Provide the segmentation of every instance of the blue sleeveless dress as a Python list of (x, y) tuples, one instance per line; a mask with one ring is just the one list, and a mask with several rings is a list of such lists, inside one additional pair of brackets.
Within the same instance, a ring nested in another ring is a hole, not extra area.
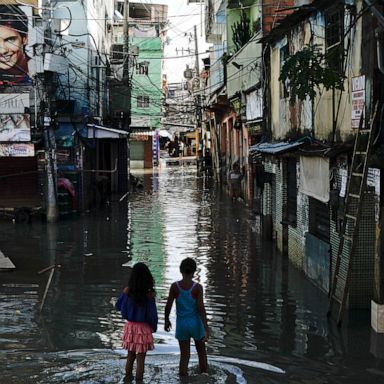
[(179, 282), (176, 282), (179, 291), (179, 295), (176, 299), (176, 312), (177, 316), (176, 321), (176, 338), (180, 341), (186, 341), (192, 338), (196, 341), (201, 340), (204, 336), (204, 325), (198, 313), (197, 306), (197, 300), (192, 297), (192, 291), (196, 284), (195, 281), (189, 290), (185, 290), (180, 287)]

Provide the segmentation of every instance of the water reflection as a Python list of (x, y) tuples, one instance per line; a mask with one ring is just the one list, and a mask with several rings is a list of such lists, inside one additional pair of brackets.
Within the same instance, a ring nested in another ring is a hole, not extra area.
[[(212, 331), (208, 349), (212, 375), (208, 379), (197, 374), (193, 363), (191, 383), (343, 383), (380, 382), (384, 371), (380, 351), (382, 341), (372, 336), (368, 327), (357, 321), (341, 332), (326, 320), (327, 299), (283, 258), (276, 254), (273, 246), (259, 237), (256, 232), (258, 225), (250, 210), (240, 203), (232, 204), (210, 179), (197, 174), (193, 168), (185, 167), (143, 176), (144, 189), (121, 201), (112, 202), (102, 209), (72, 220), (48, 226), (34, 221), (33, 226), (16, 226), (8, 222), (1, 223), (0, 248), (17, 266), (16, 272), (0, 274), (0, 383), (118, 383), (122, 380), (124, 363), (120, 346), (122, 320), (113, 307), (114, 300), (127, 280), (130, 265), (140, 260), (148, 263), (155, 277), (160, 317), (159, 331), (155, 334), (156, 350), (149, 355), (146, 383), (180, 383), (177, 375), (178, 347), (173, 335), (162, 331), (164, 305), (170, 284), (180, 277), (179, 262), (188, 255), (196, 258), (198, 265), (197, 280), (205, 287), (206, 305)], [(55, 272), (43, 312), (39, 314), (39, 306), (49, 274), (38, 275), (37, 271), (51, 264), (62, 264)]]

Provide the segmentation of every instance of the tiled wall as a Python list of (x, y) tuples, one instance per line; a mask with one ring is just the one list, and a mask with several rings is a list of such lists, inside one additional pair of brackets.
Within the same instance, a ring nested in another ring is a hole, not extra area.
[[(364, 195), (363, 210), (358, 233), (358, 241), (353, 258), (351, 285), (349, 303), (350, 308), (368, 308), (372, 297), (375, 247), (375, 194), (371, 192)], [(277, 248), (282, 252), (282, 232), (283, 206), (286, 202), (286, 187), (284, 179), (282, 162), (275, 159), (267, 159), (264, 163), (265, 171), (272, 174), (272, 183), (265, 185), (263, 196), (263, 215), (272, 214), (274, 236)], [(303, 270), (305, 254), (305, 235), (308, 231), (309, 221), (309, 200), (308, 196), (298, 192), (297, 201), (297, 227), (289, 226), (288, 258), (298, 269)], [(330, 209), (330, 243), (332, 259), (331, 263), (333, 269), (336, 261), (339, 239), (336, 223), (332, 218), (332, 209)], [(335, 172), (335, 185), (340, 189), (341, 179), (338, 168)], [(299, 189), (298, 176), (297, 181), (297, 190)]]

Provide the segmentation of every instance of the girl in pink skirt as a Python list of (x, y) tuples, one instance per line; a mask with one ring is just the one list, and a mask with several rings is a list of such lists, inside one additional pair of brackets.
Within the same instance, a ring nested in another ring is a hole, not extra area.
[(133, 366), (136, 359), (136, 380), (143, 380), (144, 367), (146, 352), (154, 349), (154, 342), (152, 333), (156, 332), (158, 320), (157, 310), (155, 300), (154, 279), (147, 266), (143, 263), (136, 263), (133, 268), (131, 274), (128, 284), (120, 295), (116, 304), (116, 308), (120, 311), (122, 316), (126, 321), (123, 332), (122, 341), (122, 347), (128, 351), (126, 366), (126, 374), (129, 378), (132, 374)]

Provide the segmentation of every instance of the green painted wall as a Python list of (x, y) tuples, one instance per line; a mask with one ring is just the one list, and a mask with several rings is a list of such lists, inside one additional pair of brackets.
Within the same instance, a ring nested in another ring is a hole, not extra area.
[[(159, 128), (160, 122), (162, 95), (162, 67), (163, 51), (161, 39), (159, 37), (153, 38), (144, 38), (132, 37), (131, 44), (139, 46), (139, 55), (136, 59), (138, 63), (145, 61), (149, 63), (148, 72), (148, 76), (137, 74), (135, 68), (133, 69), (132, 84), (132, 120), (139, 116), (150, 117), (150, 126), (152, 129)], [(137, 96), (149, 96), (149, 108), (142, 108), (137, 106)]]

